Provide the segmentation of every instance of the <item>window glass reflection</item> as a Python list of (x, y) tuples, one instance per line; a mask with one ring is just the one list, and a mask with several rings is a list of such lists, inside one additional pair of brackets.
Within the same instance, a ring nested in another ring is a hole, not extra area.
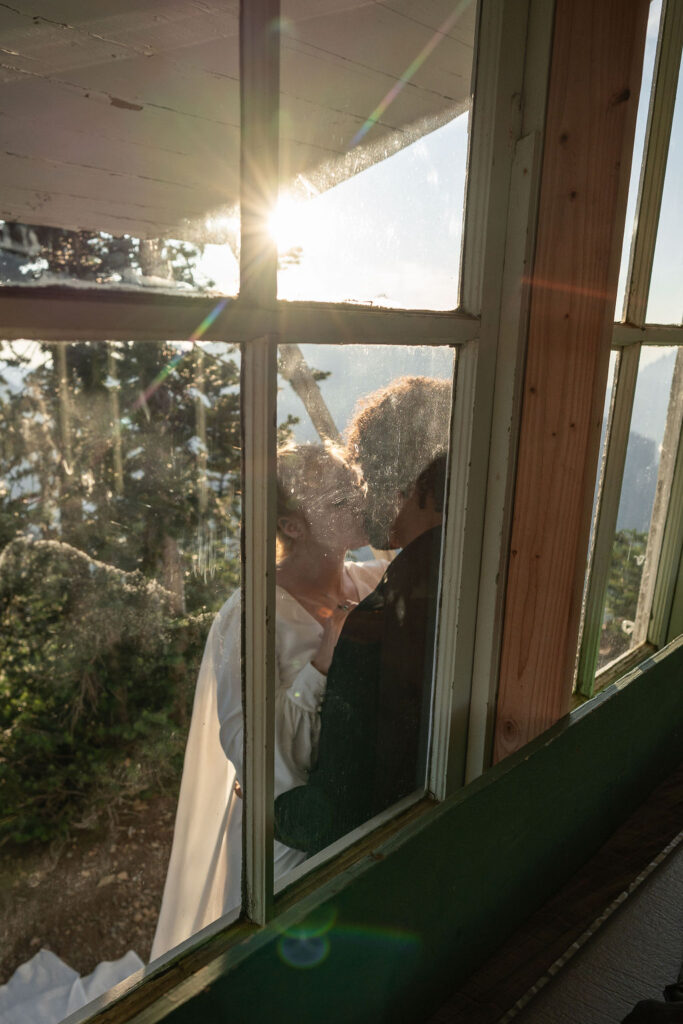
[[(326, 847), (400, 800), (425, 788), (446, 464), (451, 402), (453, 350), (370, 346), (303, 346), (294, 352), (281, 349), (283, 382), (278, 416), (297, 408), (300, 421), (292, 425), (301, 440), (293, 457), (302, 465), (286, 489), (279, 524), (286, 541), (278, 565), (278, 686), (288, 719), (280, 713), (276, 702), (275, 814), (278, 849), (302, 859)], [(335, 441), (343, 446), (332, 450), (343, 461), (351, 482), (341, 486), (338, 477), (324, 466), (325, 429), (336, 430)], [(278, 743), (284, 764), (307, 737), (298, 777), (278, 769)], [(327, 413), (323, 437), (313, 440), (323, 405)]]
[[(98, 993), (87, 976), (103, 961), (117, 961), (116, 974), (98, 972), (105, 989), (148, 959), (157, 920), (174, 825), (175, 806), (200, 661), (215, 613), (239, 584), (239, 353), (225, 344), (98, 343), (50, 344), (34, 341), (0, 345), (0, 479), (0, 691), (3, 921), (11, 941), (2, 945), (0, 986), (21, 963), (31, 998), (41, 977), (54, 971), (63, 995), (86, 1001)], [(25, 963), (39, 953), (33, 974)]]
[(150, 291), (212, 291), (236, 295), (240, 178), (240, 103), (239, 4), (175, 4), (157, 13), (154, 5), (52, 4), (49, 18), (21, 9), (3, 9), (3, 50), (9, 59), (0, 84), (3, 111), (12, 111), (3, 121), (3, 201), (0, 228), (0, 284), (41, 287), (48, 284)]
[(683, 224), (683, 77), (679, 69), (679, 78), (667, 162), (652, 273), (646, 319), (648, 323), (683, 324), (683, 247), (681, 243)]
[(144, 239), (128, 235), (117, 236), (101, 231), (74, 230), (0, 220), (0, 285), (62, 285), (156, 292), (180, 291), (236, 295), (239, 287), (238, 249), (239, 217), (233, 213), (212, 216), (195, 225), (190, 238), (166, 238)]
[(652, 516), (669, 407), (681, 398), (672, 392), (677, 348), (642, 348), (641, 354), (615, 534), (608, 578), (598, 662), (598, 670), (633, 647), (635, 624), (644, 565), (653, 528)]
[(282, 299), (359, 302), (387, 307), (449, 309), (457, 306), (476, 4), (436, 0), (417, 12), (404, 3), (388, 5), (331, 2), (310, 11), (289, 0), (283, 4), (280, 141), (282, 191), (271, 225), (281, 253), (277, 295)]
[(615, 320), (623, 320), (625, 313), (624, 306), (627, 277), (635, 219), (637, 199), (643, 160), (646, 128), (652, 88), (654, 67), (662, 5), (661, 0), (652, 0), (649, 14), (641, 80), (641, 85), (635, 131), (623, 241), (615, 311)]

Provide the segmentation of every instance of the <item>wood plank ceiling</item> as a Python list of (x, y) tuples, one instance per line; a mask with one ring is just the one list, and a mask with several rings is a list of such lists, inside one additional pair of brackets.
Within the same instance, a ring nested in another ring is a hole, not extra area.
[[(235, 207), (239, 184), (239, 101), (238, 2), (232, 0), (14, 0), (0, 5), (0, 218), (28, 223), (133, 234), (142, 237), (194, 237), (218, 241), (217, 216)], [(283, 180), (322, 189), (357, 172), (463, 111), (469, 100), (475, 2), (453, 4), (452, 0), (365, 2), (361, 0), (284, 0), (282, 23), (281, 163)], [(352, 144), (370, 115), (394, 89), (397, 94), (356, 146)]]

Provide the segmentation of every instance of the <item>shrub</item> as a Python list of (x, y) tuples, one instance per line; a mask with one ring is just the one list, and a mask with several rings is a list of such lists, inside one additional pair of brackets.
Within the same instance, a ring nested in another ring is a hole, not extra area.
[(18, 842), (49, 838), (65, 829), (107, 779), (115, 778), (128, 758), (147, 753), (157, 763), (157, 781), (179, 775), (198, 667), (212, 615), (175, 619), (171, 612), (172, 595), (138, 572), (127, 573), (95, 561), (68, 544), (17, 538), (0, 554), (0, 838)]

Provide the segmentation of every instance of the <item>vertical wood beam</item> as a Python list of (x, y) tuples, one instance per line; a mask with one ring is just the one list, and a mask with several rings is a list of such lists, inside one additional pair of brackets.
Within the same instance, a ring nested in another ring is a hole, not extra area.
[[(243, 910), (254, 923), (265, 924), (272, 912), (273, 888), (274, 686), (275, 670), (275, 516), (277, 338), (271, 335), (248, 340), (241, 348), (242, 511), (242, 674), (245, 729), (244, 733)], [(267, 229), (268, 217), (276, 202), (278, 189), (280, 0), (240, 0), (241, 201), (240, 298), (261, 306), (275, 306), (277, 289), (277, 248)]]
[(243, 909), (251, 921), (264, 925), (272, 914), (273, 885), (275, 613), (275, 559), (277, 338), (269, 336), (242, 345), (241, 366), (242, 500), (242, 646), (245, 783), (243, 793)]
[(501, 759), (543, 731), (568, 710), (574, 668), (611, 333), (648, 12), (648, 0), (557, 0), (535, 262), (531, 286), (531, 307), (494, 750), (494, 760)]
[(277, 291), (277, 247), (268, 230), (268, 219), (277, 202), (278, 190), (279, 133), (280, 0), (241, 0), (240, 12), (241, 180), (240, 184), (241, 208), (240, 297), (261, 305), (275, 304)]

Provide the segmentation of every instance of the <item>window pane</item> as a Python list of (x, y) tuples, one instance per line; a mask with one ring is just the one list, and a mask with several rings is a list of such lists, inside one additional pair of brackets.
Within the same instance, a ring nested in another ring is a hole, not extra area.
[[(116, 236), (100, 231), (74, 230), (0, 220), (0, 285), (48, 286), (61, 285), (161, 292), (176, 291), (237, 295), (239, 282), (239, 269), (236, 255), (240, 219), (235, 211), (231, 216), (212, 218), (192, 232), (192, 241), (170, 238), (142, 239), (128, 235)], [(231, 242), (216, 242), (217, 238), (229, 238)]]
[(238, 5), (175, 4), (156, 14), (154, 5), (72, 5), (55, 21), (26, 10), (2, 9), (2, 39), (8, 57), (0, 85), (3, 110), (12, 112), (3, 119), (2, 214), (0, 225), (0, 283), (37, 284), (78, 282), (129, 288), (202, 290), (212, 288), (229, 296), (237, 292), (236, 262), (240, 116), (238, 32)]
[(632, 239), (635, 223), (636, 205), (644, 153), (644, 144), (650, 100), (661, 12), (661, 0), (652, 0), (649, 14), (634, 142), (624, 234), (615, 312), (615, 320), (623, 320), (625, 315), (624, 304)]
[(652, 524), (652, 515), (669, 404), (674, 397), (671, 392), (677, 348), (656, 349), (644, 347), (641, 353), (616, 529), (608, 580), (598, 664), (598, 670), (631, 648), (641, 581)]
[[(4, 946), (0, 984), (37, 952), (48, 949), (81, 975), (132, 950), (146, 963), (157, 922), (174, 827), (175, 809), (200, 662), (215, 614), (239, 585), (240, 450), (238, 349), (223, 344), (105, 343), (53, 344), (31, 341), (0, 344), (0, 478), (5, 482), (0, 494), (0, 728), (4, 734), (0, 774), (5, 902), (3, 916), (12, 944)], [(176, 829), (176, 859), (164, 935), (171, 946), (223, 912), (222, 896), (202, 904), (216, 843), (224, 841), (224, 817), (236, 775), (221, 746), (215, 699), (204, 669), (197, 698), (207, 715), (196, 714), (185, 768), (184, 803)], [(141, 965), (131, 956), (113, 969), (123, 977)], [(240, 889), (238, 854), (236, 892)]]
[(273, 218), (273, 230), (280, 248), (279, 298), (361, 302), (380, 306), (448, 309), (457, 306), (460, 250), (468, 137), (468, 117), (476, 4), (454, 5), (440, 1), (416, 11), (411, 4), (378, 5), (335, 3), (311, 17), (299, 18), (294, 3), (283, 4), (287, 31), (283, 37), (281, 145), (282, 180), (279, 204)]
[[(289, 421), (292, 444), (279, 452), (279, 486), (277, 664), (275, 716), (276, 883), (293, 867), (403, 799), (424, 790), (428, 748), (443, 504), (454, 356), (450, 348), (348, 345), (340, 346), (281, 346), (279, 422)], [(323, 448), (320, 441), (331, 434), (347, 448)]]
[(647, 312), (647, 321), (651, 323), (674, 324), (683, 324), (683, 245), (681, 241), (683, 234), (683, 76), (680, 71), (667, 164)]

